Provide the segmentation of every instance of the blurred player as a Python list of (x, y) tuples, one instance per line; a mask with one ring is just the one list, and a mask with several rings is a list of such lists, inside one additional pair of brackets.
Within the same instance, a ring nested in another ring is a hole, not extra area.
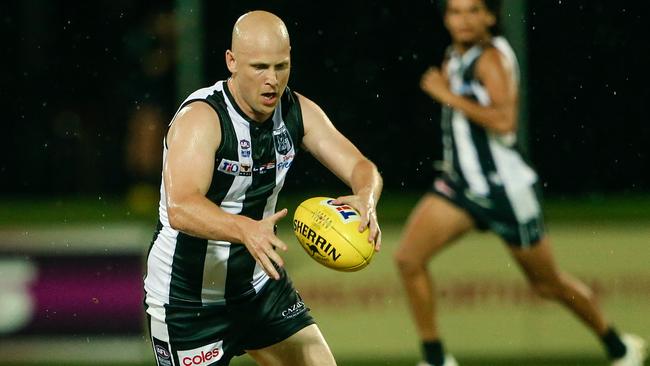
[(191, 94), (181, 106), (171, 124), (165, 139), (159, 222), (147, 259), (147, 275), (145, 279), (146, 303), (154, 351), (158, 365), (227, 365), (232, 357), (246, 352), (261, 365), (336, 365), (331, 351), (283, 268), (283, 262), (276, 250), (287, 250), (287, 246), (274, 233), (275, 224), (287, 214), (286, 208), (276, 212), (277, 198), (296, 153), (302, 149), (307, 150), (348, 185), (354, 194), (337, 199), (358, 209), (363, 217), (360, 228), (369, 227), (377, 251), (380, 245), (380, 234), (375, 211), (382, 183), (375, 165), (362, 155), (351, 142), (338, 132), (322, 110), (314, 102), (287, 88), (291, 65), (289, 36), (283, 21), (269, 12), (254, 11), (240, 17), (233, 28), (231, 49), (226, 51), (225, 60), (232, 77)]
[(435, 180), (431, 192), (425, 195), (411, 214), (395, 257), (410, 303), (411, 312), (422, 342), (424, 358), (422, 365), (449, 366), (457, 364), (451, 355), (445, 355), (435, 316), (435, 300), (432, 280), (427, 268), (428, 261), (454, 240), (474, 228), (491, 230), (501, 237), (520, 266), (534, 290), (541, 296), (560, 302), (582, 320), (602, 341), (613, 365), (640, 366), (643, 362), (644, 345), (642, 340), (632, 335), (619, 336), (605, 319), (590, 289), (577, 279), (559, 270), (554, 260), (549, 239), (545, 233), (539, 204), (535, 189), (537, 175), (523, 160), (515, 146), (518, 94), (518, 67), (514, 53), (505, 39), (497, 35), (498, 2), (486, 0), (448, 0), (444, 16), (444, 22), (453, 40), (441, 70), (430, 68), (421, 78), (421, 89), (443, 106), (442, 121), (443, 157), (441, 177)]

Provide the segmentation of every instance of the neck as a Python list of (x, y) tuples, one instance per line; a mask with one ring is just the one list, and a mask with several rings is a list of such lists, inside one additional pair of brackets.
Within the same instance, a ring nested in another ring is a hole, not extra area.
[(266, 121), (273, 114), (264, 114), (258, 113), (251, 108), (244, 100), (241, 96), (238, 88), (232, 77), (227, 80), (227, 86), (236, 103), (242, 112), (247, 116), (253, 121), (258, 123), (262, 123)]
[(486, 45), (491, 43), (492, 37), (490, 34), (488, 34), (484, 36), (475, 41), (471, 42), (455, 42), (453, 43), (453, 47), (456, 51), (457, 52), (462, 55), (473, 47), (477, 45)]

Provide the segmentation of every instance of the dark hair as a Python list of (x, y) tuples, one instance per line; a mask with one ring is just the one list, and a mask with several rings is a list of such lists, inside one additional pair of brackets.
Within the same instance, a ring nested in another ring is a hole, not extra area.
[[(495, 16), (495, 24), (489, 28), (491, 35), (498, 35), (502, 33), (501, 22), (501, 14), (502, 0), (482, 0), (487, 10)], [(442, 13), (444, 14), (446, 10), (447, 6), (447, 0), (438, 0), (437, 3)]]
[(489, 12), (495, 17), (495, 24), (489, 28), (492, 35), (498, 35), (502, 33), (501, 24), (501, 16), (502, 0), (483, 0), (484, 3)]

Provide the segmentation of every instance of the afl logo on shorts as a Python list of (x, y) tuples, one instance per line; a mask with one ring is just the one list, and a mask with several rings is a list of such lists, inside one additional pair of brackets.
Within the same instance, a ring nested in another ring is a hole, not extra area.
[(292, 148), (292, 144), (291, 139), (286, 127), (283, 126), (277, 130), (273, 130), (274, 142), (276, 151), (282, 155), (286, 155), (290, 152)]
[(152, 336), (153, 346), (154, 344), (154, 350), (158, 366), (173, 366), (172, 363), (171, 354), (169, 350), (169, 346), (167, 342), (158, 339)]
[(156, 353), (159, 358), (165, 359), (169, 359), (170, 355), (168, 351), (168, 350), (159, 345), (156, 345), (156, 349), (155, 347)]

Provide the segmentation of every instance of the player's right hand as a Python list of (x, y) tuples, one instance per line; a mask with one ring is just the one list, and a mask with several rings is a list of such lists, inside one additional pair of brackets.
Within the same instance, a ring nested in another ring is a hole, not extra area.
[(288, 210), (285, 208), (266, 218), (258, 221), (252, 221), (252, 225), (246, 228), (243, 243), (253, 257), (262, 267), (265, 272), (272, 278), (276, 280), (281, 279), (275, 265), (282, 267), (284, 262), (275, 249), (287, 250), (287, 245), (275, 235), (274, 228), (277, 222), (288, 214)]

